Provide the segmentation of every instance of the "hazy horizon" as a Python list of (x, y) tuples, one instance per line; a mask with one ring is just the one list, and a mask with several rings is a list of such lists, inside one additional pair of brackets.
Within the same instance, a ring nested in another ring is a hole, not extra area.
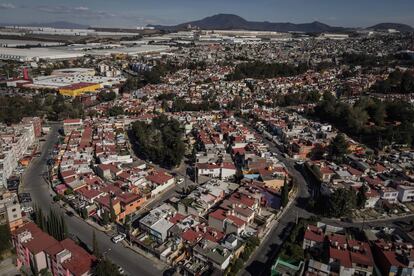
[(384, 22), (401, 23), (414, 26), (414, 19), (412, 13), (414, 9), (414, 1), (404, 0), (354, 0), (348, 1), (310, 0), (258, 0), (254, 1), (240, 0), (230, 0), (224, 1), (212, 0), (208, 1), (194, 0), (160, 0), (156, 2), (144, 0), (121, 0), (117, 1), (97, 0), (84, 1), (80, 0), (69, 1), (65, 0), (14, 0), (0, 1), (0, 23), (15, 24), (46, 23), (57, 21), (64, 21), (92, 26), (109, 27), (132, 27), (152, 24), (173, 25), (189, 21), (196, 20), (219, 13), (236, 14), (250, 21), (289, 22), (296, 23), (308, 23), (314, 21), (319, 21), (333, 26), (356, 27), (367, 27)]

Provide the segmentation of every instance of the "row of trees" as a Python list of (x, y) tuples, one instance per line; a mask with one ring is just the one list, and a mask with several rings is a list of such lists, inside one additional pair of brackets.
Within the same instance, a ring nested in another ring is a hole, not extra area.
[(334, 96), (329, 93), (325, 93), (322, 100), (315, 108), (313, 115), (322, 121), (331, 123), (339, 129), (364, 143), (373, 147), (382, 148), (387, 145), (396, 143), (414, 145), (414, 109), (409, 103), (402, 101), (381, 101), (370, 98), (362, 98), (354, 104), (343, 103), (337, 100)]
[(54, 120), (70, 118), (79, 118), (83, 117), (84, 113), (83, 107), (77, 99), (65, 99), (62, 95), (58, 94), (56, 95), (51, 94), (44, 96), (38, 95), (31, 98), (24, 97), (19, 95), (17, 96), (0, 96), (0, 122), (8, 124), (19, 123), (23, 117), (40, 116), (46, 115), (50, 120)]
[(108, 116), (113, 117), (114, 117), (125, 114), (125, 113), (124, 109), (120, 106), (114, 106), (110, 108), (109, 108), (107, 112)]
[(366, 190), (368, 189), (364, 186), (360, 186), (362, 187), (357, 191), (352, 189), (342, 188), (337, 189), (330, 195), (321, 195), (313, 202), (311, 202), (311, 206), (315, 212), (323, 216), (340, 218), (341, 217), (350, 216), (353, 210), (358, 209), (364, 208), (367, 199), (365, 195)]
[(185, 145), (182, 138), (183, 134), (183, 131), (178, 121), (174, 119), (170, 119), (164, 115), (160, 115), (152, 120), (152, 123), (148, 124), (146, 122), (138, 121), (133, 123), (132, 128), (132, 134), (137, 146), (137, 153), (144, 158), (161, 165), (165, 167), (173, 167), (179, 165), (184, 157), (185, 149)]
[(373, 67), (386, 64), (390, 61), (388, 57), (381, 57), (367, 54), (359, 53), (344, 53), (342, 57), (342, 62), (345, 64), (355, 66)]
[(141, 88), (149, 84), (158, 84), (162, 82), (162, 78), (168, 73), (176, 71), (181, 68), (172, 63), (168, 62), (166, 63), (161, 63), (155, 66), (150, 70), (142, 73), (136, 77), (132, 77), (128, 78), (124, 85), (122, 89), (123, 92), (133, 91)]
[(413, 73), (408, 71), (402, 72), (400, 70), (396, 70), (389, 75), (387, 79), (379, 81), (373, 86), (373, 92), (388, 94), (393, 93), (401, 94), (405, 94), (414, 93), (414, 77)]
[(297, 66), (291, 64), (279, 63), (267, 63), (259, 61), (254, 61), (256, 62), (251, 62), (238, 64), (235, 68), (233, 73), (227, 75), (227, 79), (231, 81), (235, 80), (239, 80), (247, 78), (262, 79), (280, 77), (286, 77), (293, 76), (304, 73), (308, 70), (308, 66), (305, 64), (300, 64)]
[(36, 206), (35, 205), (34, 220), (37, 226), (45, 232), (52, 236), (57, 240), (61, 241), (68, 237), (68, 232), (66, 224), (63, 216), (50, 209), (49, 215), (45, 215), (40, 207)]
[(11, 242), (11, 238), (10, 231), (8, 225), (4, 224), (5, 225), (0, 225), (0, 261), (1, 261), (4, 254), (11, 250), (12, 246)]
[(98, 101), (103, 102), (108, 102), (113, 100), (116, 99), (116, 93), (113, 91), (108, 92), (104, 91), (98, 94)]

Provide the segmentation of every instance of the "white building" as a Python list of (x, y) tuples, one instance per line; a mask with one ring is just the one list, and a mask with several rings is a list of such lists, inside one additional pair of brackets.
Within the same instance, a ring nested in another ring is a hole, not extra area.
[(11, 176), (18, 165), (18, 161), (23, 158), (30, 146), (32, 146), (35, 141), (35, 137), (34, 126), (31, 124), (16, 125), (18, 126), (8, 127), (0, 124), (0, 182), (7, 188), (7, 179)]
[(403, 185), (399, 185), (397, 189), (398, 191), (398, 200), (401, 202), (410, 202), (414, 201), (414, 186)]

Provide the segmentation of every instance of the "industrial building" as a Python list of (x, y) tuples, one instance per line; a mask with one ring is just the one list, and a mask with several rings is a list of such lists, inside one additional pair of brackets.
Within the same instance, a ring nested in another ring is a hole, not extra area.
[(84, 93), (91, 92), (95, 92), (101, 88), (101, 85), (96, 83), (89, 83), (79, 82), (81, 83), (77, 83), (62, 87), (59, 89), (59, 93), (65, 96), (69, 96), (74, 97), (79, 96)]
[(0, 60), (12, 60), (22, 62), (36, 61), (43, 60), (60, 60), (77, 58), (82, 57), (86, 54), (82, 53), (84, 52), (66, 51), (49, 48), (32, 48), (24, 49), (10, 48), (0, 47)]

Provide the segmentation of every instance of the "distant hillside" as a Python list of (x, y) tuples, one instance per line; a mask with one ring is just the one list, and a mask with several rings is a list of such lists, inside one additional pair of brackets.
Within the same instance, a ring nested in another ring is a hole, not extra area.
[(315, 33), (326, 32), (343, 31), (347, 29), (339, 27), (333, 27), (316, 21), (311, 23), (296, 24), (292, 23), (282, 23), (262, 22), (248, 21), (239, 16), (231, 14), (217, 14), (200, 20), (188, 22), (173, 26), (151, 25), (157, 29), (174, 31), (186, 29), (188, 25), (194, 26), (203, 29), (230, 30), (247, 30), (266, 31), (289, 32), (300, 32)]
[(17, 24), (9, 23), (1, 23), (0, 25), (3, 26), (11, 25), (18, 26), (23, 26), (42, 27), (46, 27), (64, 29), (87, 29), (91, 26), (87, 25), (84, 25), (70, 22), (62, 21), (54, 21), (56, 22), (38, 23)]
[(393, 29), (397, 30), (401, 32), (413, 32), (414, 30), (411, 26), (405, 24), (395, 23), (382, 23), (378, 24), (368, 28), (366, 29), (377, 30), (384, 30)]

